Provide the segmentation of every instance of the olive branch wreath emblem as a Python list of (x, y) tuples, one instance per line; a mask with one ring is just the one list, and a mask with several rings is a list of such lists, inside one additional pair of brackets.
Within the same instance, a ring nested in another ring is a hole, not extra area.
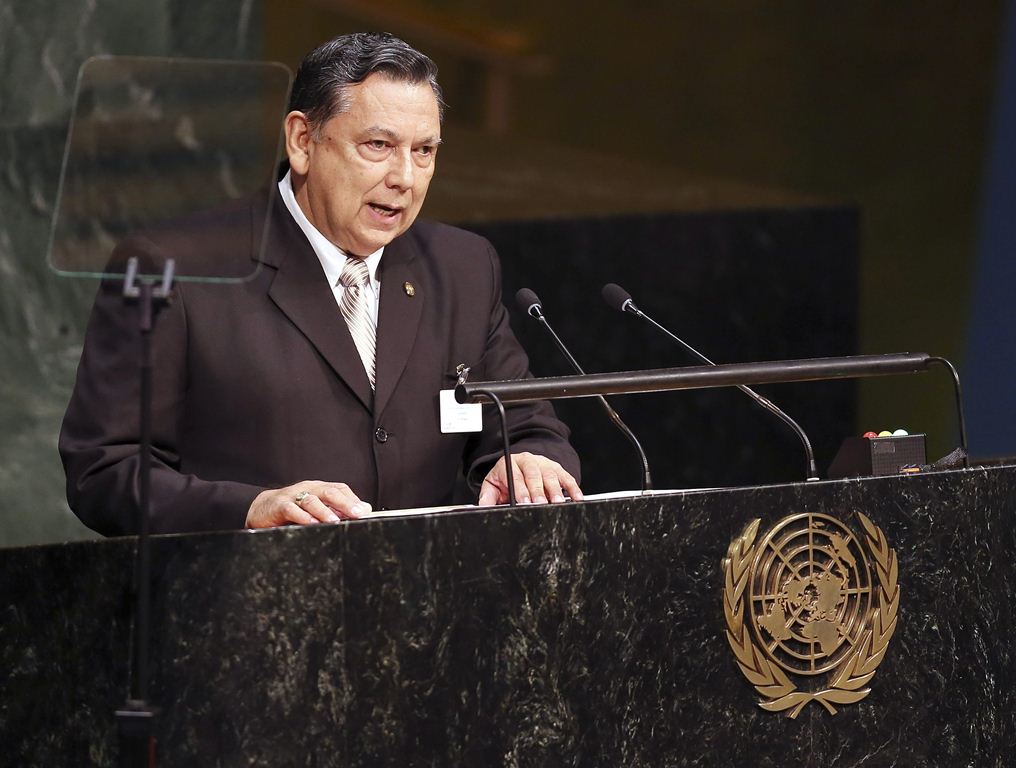
[(866, 687), (885, 655), (890, 640), (896, 628), (900, 595), (898, 583), (898, 560), (882, 531), (864, 515), (857, 511), (857, 516), (866, 534), (865, 540), (874, 561), (879, 584), (877, 604), (872, 608), (869, 622), (852, 651), (837, 669), (829, 687), (815, 692), (800, 691), (783, 670), (753, 643), (745, 618), (743, 595), (749, 581), (750, 567), (756, 553), (755, 541), (761, 519), (756, 519), (749, 523), (741, 535), (733, 540), (722, 563), (724, 574), (723, 604), (727, 627), (726, 635), (740, 670), (763, 698), (759, 704), (763, 709), (774, 712), (786, 712), (790, 718), (796, 718), (807, 704), (813, 701), (818, 702), (831, 714), (837, 714), (836, 705), (854, 704), (866, 697), (871, 689)]

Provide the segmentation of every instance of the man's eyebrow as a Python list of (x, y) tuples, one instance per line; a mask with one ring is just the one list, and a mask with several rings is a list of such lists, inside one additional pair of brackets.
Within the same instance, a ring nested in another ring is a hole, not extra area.
[(365, 130), (365, 134), (375, 135), (379, 134), (394, 142), (398, 140), (398, 135), (390, 129), (379, 126), (371, 126)]
[[(398, 143), (400, 138), (396, 132), (388, 128), (380, 126), (372, 126), (366, 129), (365, 133), (369, 135), (379, 135), (383, 136), (393, 143)], [(442, 138), (432, 136), (425, 138), (418, 143), (421, 145), (431, 145), (436, 146), (441, 144)]]

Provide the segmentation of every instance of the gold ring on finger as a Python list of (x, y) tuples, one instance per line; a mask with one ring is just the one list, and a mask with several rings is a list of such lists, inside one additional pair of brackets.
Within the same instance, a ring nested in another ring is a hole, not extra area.
[(302, 501), (310, 495), (309, 491), (303, 490), (298, 493), (295, 497), (295, 503), (299, 505)]

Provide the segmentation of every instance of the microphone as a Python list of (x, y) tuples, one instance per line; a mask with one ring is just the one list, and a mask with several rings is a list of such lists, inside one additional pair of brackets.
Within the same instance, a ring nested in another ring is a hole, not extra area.
[[(578, 374), (584, 376), (585, 372), (569, 351), (548, 322), (543, 312), (542, 304), (535, 292), (527, 288), (522, 288), (516, 294), (516, 304), (525, 313), (537, 320), (549, 333), (562, 354)], [(642, 466), (642, 492), (645, 493), (653, 490), (651, 475), (646, 455), (635, 435), (601, 394), (596, 397), (613, 423), (632, 444), (638, 453)]]
[[(609, 283), (602, 288), (602, 297), (609, 306), (623, 313), (633, 315), (648, 322), (681, 346), (694, 357), (707, 365), (717, 365), (641, 310), (635, 305), (630, 294), (617, 284)], [(800, 425), (781, 409), (766, 398), (747, 386), (739, 385), (736, 387), (749, 396), (759, 405), (779, 418), (793, 430), (803, 444), (807, 459), (807, 468), (806, 477), (808, 481), (819, 480), (814, 455), (810, 441)]]

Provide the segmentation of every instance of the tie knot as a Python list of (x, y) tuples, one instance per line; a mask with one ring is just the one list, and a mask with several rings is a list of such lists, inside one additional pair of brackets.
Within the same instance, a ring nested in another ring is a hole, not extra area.
[(340, 282), (345, 287), (364, 287), (369, 281), (369, 272), (365, 261), (356, 257), (347, 257), (340, 276)]

